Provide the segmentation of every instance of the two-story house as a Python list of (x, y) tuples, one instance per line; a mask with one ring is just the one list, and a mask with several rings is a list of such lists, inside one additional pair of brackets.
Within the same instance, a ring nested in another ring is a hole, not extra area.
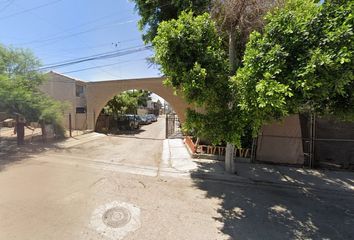
[(87, 117), (86, 90), (86, 83), (82, 81), (60, 74), (51, 71), (46, 74), (46, 81), (39, 87), (43, 92), (53, 98), (61, 102), (66, 103), (66, 107), (64, 111), (64, 118), (63, 123), (64, 127), (68, 129), (70, 124), (69, 121), (71, 117), (71, 123), (72, 129), (81, 130), (87, 129)]

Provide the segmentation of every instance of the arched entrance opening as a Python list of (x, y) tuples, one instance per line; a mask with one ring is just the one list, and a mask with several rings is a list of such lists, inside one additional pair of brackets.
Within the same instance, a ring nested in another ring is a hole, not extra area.
[(131, 79), (127, 80), (116, 80), (96, 82), (90, 82), (87, 86), (87, 109), (88, 113), (92, 113), (93, 117), (88, 119), (89, 125), (93, 130), (95, 126), (99, 115), (101, 111), (110, 100), (116, 95), (120, 93), (134, 89), (144, 90), (147, 91), (152, 92), (159, 96), (167, 102), (168, 102), (178, 117), (182, 124), (185, 120), (186, 116), (185, 115), (186, 111), (189, 106), (183, 98), (174, 94), (174, 90), (170, 87), (164, 85), (163, 83), (164, 77), (159, 77), (157, 78)]
[(178, 114), (170, 103), (160, 96), (150, 91), (142, 89), (131, 89), (129, 90), (123, 91), (115, 95), (109, 100), (105, 104), (100, 111), (95, 123), (95, 131), (97, 132), (121, 135), (136, 135), (142, 132), (148, 131), (148, 133), (142, 134), (146, 137), (160, 139), (164, 137), (169, 137), (178, 133), (180, 133), (180, 123)]
[[(156, 169), (164, 165), (166, 160), (162, 157), (164, 152), (168, 151), (168, 147), (166, 137), (166, 118), (166, 113), (173, 113), (180, 118), (183, 118), (186, 109), (186, 105), (182, 99), (173, 94), (172, 90), (167, 88), (160, 83), (160, 89), (156, 81), (146, 81), (146, 85), (143, 87), (135, 85), (123, 84), (119, 81), (115, 81), (122, 85), (102, 83), (95, 84), (95, 88), (91, 87), (92, 92), (88, 92), (88, 100), (95, 99), (95, 101), (91, 101), (89, 106), (95, 106), (94, 110), (98, 114), (95, 117), (95, 127), (98, 132), (104, 128), (106, 135), (98, 134), (103, 137), (94, 144), (99, 145), (99, 149), (100, 158), (107, 156), (107, 161), (114, 163), (119, 163), (120, 166), (133, 166), (140, 171), (155, 175)], [(113, 98), (122, 94), (131, 95), (144, 90), (153, 93), (151, 101), (143, 106), (139, 106), (139, 108), (121, 112), (115, 116), (103, 116), (108, 112), (102, 111)], [(134, 128), (130, 123), (136, 121), (135, 116), (143, 116), (147, 114), (154, 114), (159, 116), (154, 122), (144, 123), (138, 128)], [(160, 105), (156, 104), (160, 100)], [(152, 88), (155, 84), (156, 88)], [(179, 123), (175, 120), (175, 124)], [(134, 119), (127, 119), (131, 117)]]

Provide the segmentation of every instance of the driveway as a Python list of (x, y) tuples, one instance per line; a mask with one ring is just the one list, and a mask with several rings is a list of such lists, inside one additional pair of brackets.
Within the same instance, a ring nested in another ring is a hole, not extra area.
[(143, 125), (140, 130), (134, 131), (129, 131), (116, 135), (101, 136), (90, 141), (70, 147), (64, 151), (58, 151), (58, 154), (62, 154), (66, 156), (70, 155), (73, 158), (78, 158), (108, 163), (146, 166), (157, 167), (161, 158), (163, 141), (165, 137), (165, 123), (164, 118), (159, 118), (159, 121), (148, 125)]

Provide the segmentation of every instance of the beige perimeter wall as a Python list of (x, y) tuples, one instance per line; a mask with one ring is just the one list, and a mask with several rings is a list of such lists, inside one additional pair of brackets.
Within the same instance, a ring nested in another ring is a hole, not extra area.
[(299, 115), (293, 115), (286, 118), (283, 122), (270, 124), (263, 127), (261, 132), (258, 137), (257, 156), (258, 161), (289, 164), (297, 164), (301, 165), (304, 163), (304, 159), (301, 128), (300, 122)]

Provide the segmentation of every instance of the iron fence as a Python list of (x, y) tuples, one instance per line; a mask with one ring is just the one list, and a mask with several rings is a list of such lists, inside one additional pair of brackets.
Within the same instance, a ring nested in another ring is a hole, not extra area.
[(166, 114), (166, 129), (165, 127), (166, 133), (166, 138), (170, 138), (175, 137), (181, 134), (181, 128), (179, 120), (177, 115), (175, 114)]

